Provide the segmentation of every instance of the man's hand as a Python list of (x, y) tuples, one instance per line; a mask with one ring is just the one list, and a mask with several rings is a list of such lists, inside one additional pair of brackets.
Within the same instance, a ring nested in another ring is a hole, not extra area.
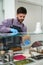
[(29, 40), (30, 40), (30, 36), (29, 35), (25, 35), (22, 37), (22, 41)]

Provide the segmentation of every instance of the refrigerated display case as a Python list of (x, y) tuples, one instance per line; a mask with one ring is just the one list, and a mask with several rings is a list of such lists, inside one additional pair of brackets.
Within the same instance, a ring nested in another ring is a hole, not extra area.
[[(23, 60), (26, 60), (26, 64), (27, 65), (28, 64), (29, 65), (33, 65), (31, 64), (35, 65), (38, 64), (40, 65), (41, 62), (41, 65), (43, 64), (42, 60), (43, 61), (43, 33), (37, 33), (39, 34), (33, 33), (28, 33), (30, 32), (26, 33), (25, 32), (23, 33), (21, 32), (15, 35), (11, 35), (11, 33), (2, 33), (4, 34), (0, 33), (0, 64), (5, 65), (12, 65), (10, 64), (14, 65), (18, 65), (16, 63), (20, 64), (17, 62), (21, 61), (19, 62), (24, 62), (20, 65), (24, 65), (25, 63), (24, 64), (25, 61)], [(12, 61), (10, 60), (8, 59), (10, 59), (10, 55), (9, 50), (12, 51), (13, 50), (12, 54), (13, 52), (13, 57), (12, 55), (13, 59)], [(37, 58), (34, 58), (38, 56), (40, 56), (41, 59), (36, 59)], [(31, 61), (33, 62), (29, 62), (29, 63), (27, 61)], [(16, 60), (15, 58), (16, 55)], [(4, 60), (7, 59), (6, 61)], [(6, 59), (5, 57), (6, 55)], [(19, 60), (18, 58), (19, 56)], [(14, 45), (13, 46), (13, 44), (14, 44)], [(19, 49), (18, 50), (18, 48), (19, 48)], [(3, 52), (4, 51), (6, 52)], [(26, 58), (24, 58), (24, 57), (25, 57)], [(38, 62), (39, 60), (39, 63)], [(3, 62), (3, 63), (2, 64), (2, 62)], [(42, 57), (42, 58), (41, 58), (41, 57)]]

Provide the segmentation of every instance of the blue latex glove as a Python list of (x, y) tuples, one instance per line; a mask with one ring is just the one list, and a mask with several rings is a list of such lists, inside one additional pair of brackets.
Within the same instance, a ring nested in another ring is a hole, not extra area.
[(30, 40), (25, 40), (24, 43), (24, 45), (29, 45), (30, 44)]
[(9, 30), (12, 32), (11, 35), (15, 35), (19, 33), (18, 32), (16, 29), (14, 29)]

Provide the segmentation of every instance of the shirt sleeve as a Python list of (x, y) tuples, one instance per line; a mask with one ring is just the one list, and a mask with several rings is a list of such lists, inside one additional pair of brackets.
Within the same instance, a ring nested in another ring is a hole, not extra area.
[(6, 19), (8, 20), (4, 20), (2, 23), (2, 25), (6, 27), (10, 27), (11, 25), (11, 19)]
[(23, 32), (27, 32), (27, 27), (25, 26), (24, 25)]
[(2, 20), (2, 25), (0, 25), (0, 32), (9, 32), (10, 30), (11, 29), (6, 28), (10, 26), (10, 23), (7, 23), (11, 20), (4, 20), (3, 22)]

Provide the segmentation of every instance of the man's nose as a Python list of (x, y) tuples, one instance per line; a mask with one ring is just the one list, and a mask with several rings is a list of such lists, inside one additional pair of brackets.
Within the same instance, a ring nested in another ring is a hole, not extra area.
[(21, 18), (24, 19), (24, 17)]

